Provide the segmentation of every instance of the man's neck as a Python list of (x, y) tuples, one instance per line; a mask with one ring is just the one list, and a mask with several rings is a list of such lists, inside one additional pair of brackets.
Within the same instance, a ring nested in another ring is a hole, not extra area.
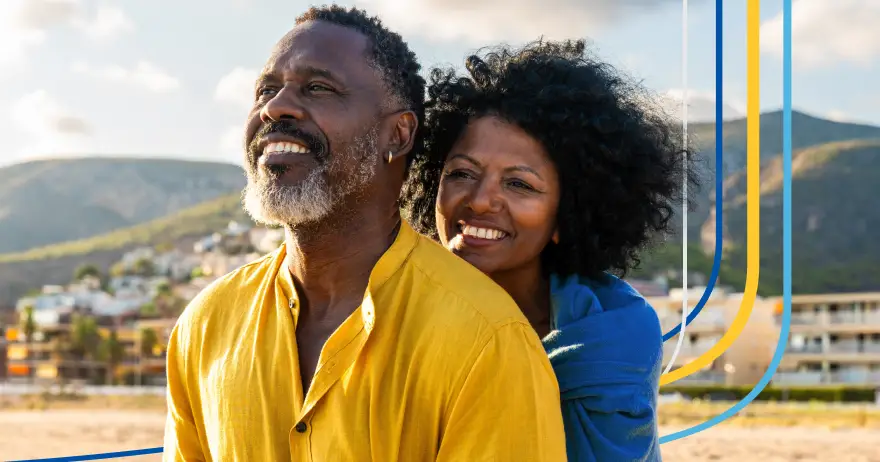
[(363, 296), (373, 267), (395, 240), (400, 224), (400, 215), (397, 207), (389, 207), (382, 209), (362, 205), (351, 210), (341, 211), (317, 223), (286, 228), (287, 266), (295, 281), (302, 300), (314, 318), (336, 317), (335, 308), (350, 300), (360, 300)]

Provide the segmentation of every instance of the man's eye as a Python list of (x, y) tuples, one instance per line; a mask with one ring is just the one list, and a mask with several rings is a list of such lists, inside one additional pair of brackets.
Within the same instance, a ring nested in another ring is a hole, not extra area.
[(265, 87), (258, 89), (257, 94), (258, 97), (268, 96), (273, 94), (277, 91), (273, 88)]
[(330, 87), (326, 85), (318, 83), (310, 83), (307, 88), (311, 92), (334, 92), (333, 88)]

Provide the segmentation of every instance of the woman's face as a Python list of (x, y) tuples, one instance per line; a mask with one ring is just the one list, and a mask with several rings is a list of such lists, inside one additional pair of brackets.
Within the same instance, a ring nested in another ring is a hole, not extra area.
[(437, 198), (436, 213), (439, 236), (442, 244), (486, 274), (507, 271), (538, 262), (541, 253), (551, 239), (557, 240), (556, 217), (560, 194), (556, 168), (540, 143), (518, 127), (491, 116), (485, 116), (471, 121), (453, 147), (446, 160)]

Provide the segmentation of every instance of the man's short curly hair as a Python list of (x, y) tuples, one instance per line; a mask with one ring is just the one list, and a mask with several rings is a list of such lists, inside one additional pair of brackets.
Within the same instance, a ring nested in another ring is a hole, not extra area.
[[(365, 11), (353, 7), (348, 9), (334, 4), (329, 6), (313, 7), (295, 19), (297, 25), (309, 21), (321, 21), (352, 29), (366, 36), (369, 40), (368, 59), (381, 74), (392, 96), (397, 100), (393, 103), (402, 105), (403, 109), (413, 110), (420, 125), (424, 122), (424, 103), (426, 80), (419, 74), (421, 67), (414, 52), (410, 50), (409, 46), (400, 35), (387, 29), (378, 17), (368, 15)], [(422, 130), (416, 130), (416, 142), (408, 159), (411, 164), (414, 153), (420, 152)]]
[(451, 69), (432, 69), (428, 91), (425, 148), (415, 159), (403, 189), (403, 214), (418, 231), (436, 239), (435, 204), (444, 160), (470, 120), (491, 115), (518, 126), (540, 142), (556, 166), (561, 186), (558, 216), (559, 244), (550, 243), (542, 254), (544, 272), (566, 276), (572, 273), (595, 279), (606, 271), (622, 276), (639, 264), (638, 254), (655, 236), (669, 232), (685, 177), (691, 189), (698, 187), (698, 176), (689, 165), (695, 156), (682, 142), (681, 128), (653, 105), (646, 89), (630, 82), (609, 65), (589, 56), (585, 41), (548, 42), (540, 40), (517, 50), (504, 45), (466, 59), (468, 77), (460, 77)]

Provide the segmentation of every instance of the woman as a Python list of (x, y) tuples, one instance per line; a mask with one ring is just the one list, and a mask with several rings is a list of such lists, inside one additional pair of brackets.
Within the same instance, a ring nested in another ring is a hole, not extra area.
[(432, 72), (426, 120), (426, 149), (416, 157), (404, 191), (404, 213), (419, 231), (436, 238), (447, 248), (480, 269), (509, 292), (542, 339), (560, 384), (569, 461), (660, 460), (656, 418), (656, 402), (662, 358), (662, 334), (656, 313), (632, 287), (617, 277), (638, 264), (638, 253), (655, 235), (667, 232), (684, 176), (695, 186), (692, 169), (684, 170), (690, 155), (674, 125), (659, 112), (647, 110), (645, 92), (586, 54), (585, 42), (537, 42), (516, 51), (505, 47), (467, 59), (467, 78), (436, 69)]

